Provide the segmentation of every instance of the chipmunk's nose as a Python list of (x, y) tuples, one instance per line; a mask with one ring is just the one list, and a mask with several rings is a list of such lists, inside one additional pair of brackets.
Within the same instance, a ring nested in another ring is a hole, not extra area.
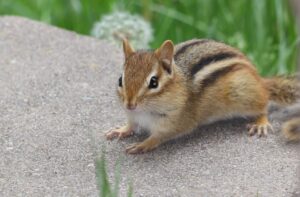
[(130, 110), (135, 110), (137, 106), (137, 104), (135, 103), (128, 103), (127, 105), (127, 109)]

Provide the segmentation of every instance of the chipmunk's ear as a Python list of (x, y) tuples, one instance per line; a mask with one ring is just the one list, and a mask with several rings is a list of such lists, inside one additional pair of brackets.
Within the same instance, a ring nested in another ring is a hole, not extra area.
[(172, 65), (174, 50), (174, 45), (172, 41), (170, 40), (166, 40), (155, 52), (155, 53), (160, 61), (161, 61), (163, 68), (169, 73), (173, 72), (172, 71)]
[(125, 59), (129, 57), (133, 52), (134, 54), (134, 50), (130, 44), (127, 39), (124, 38), (123, 41), (123, 49), (125, 57)]

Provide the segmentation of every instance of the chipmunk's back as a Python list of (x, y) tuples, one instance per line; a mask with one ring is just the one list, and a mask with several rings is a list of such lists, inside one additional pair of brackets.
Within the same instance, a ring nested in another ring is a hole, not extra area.
[(242, 59), (248, 61), (248, 59), (238, 50), (234, 48), (223, 43), (212, 40), (206, 39), (194, 39), (179, 44), (175, 46), (175, 50), (174, 57), (175, 62), (178, 67), (183, 70), (184, 73), (191, 78), (204, 68), (214, 63), (226, 60), (233, 59)]

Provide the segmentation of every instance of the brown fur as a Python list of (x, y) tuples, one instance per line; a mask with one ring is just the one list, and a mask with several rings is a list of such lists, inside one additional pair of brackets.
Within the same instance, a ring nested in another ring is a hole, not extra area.
[(264, 80), (265, 85), (268, 90), (270, 94), (270, 99), (278, 103), (285, 105), (295, 103), (298, 98), (299, 100), (300, 95), (300, 92), (299, 83), (295, 77), (291, 77), (279, 76), (277, 77), (269, 78)]
[(130, 102), (132, 98), (141, 87), (143, 83), (142, 83), (147, 76), (151, 72), (153, 63), (157, 63), (158, 61), (153, 54), (154, 53), (148, 52), (138, 52), (133, 54), (126, 60), (125, 65), (125, 71), (124, 73), (126, 77), (125, 78), (125, 84), (131, 84), (126, 86), (126, 91), (125, 89), (126, 95), (126, 99)]

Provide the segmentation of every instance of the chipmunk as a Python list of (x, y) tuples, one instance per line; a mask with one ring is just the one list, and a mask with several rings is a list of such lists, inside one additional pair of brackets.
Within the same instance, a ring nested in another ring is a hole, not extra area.
[[(123, 127), (110, 130), (106, 133), (106, 137), (110, 140), (116, 137), (121, 138), (130, 136), (139, 127), (150, 131), (150, 136), (142, 142), (133, 144), (126, 148), (126, 152), (132, 154), (150, 151), (166, 141), (190, 132), (198, 126), (210, 123), (219, 120), (239, 116), (254, 116), (255, 120), (248, 131), (250, 135), (258, 134), (259, 136), (266, 135), (272, 128), (267, 116), (267, 104), (271, 100), (281, 104), (292, 104), (299, 96), (299, 88), (297, 78), (287, 77), (261, 78), (256, 69), (248, 58), (240, 51), (223, 43), (207, 39), (194, 39), (175, 45), (169, 40), (165, 41), (159, 48), (153, 51), (134, 50), (127, 40), (123, 40), (123, 49), (125, 57), (124, 70), (118, 81), (117, 94), (125, 110), (128, 120), (127, 124)], [(300, 140), (300, 120), (296, 119), (284, 126), (284, 132), (289, 140)]]

